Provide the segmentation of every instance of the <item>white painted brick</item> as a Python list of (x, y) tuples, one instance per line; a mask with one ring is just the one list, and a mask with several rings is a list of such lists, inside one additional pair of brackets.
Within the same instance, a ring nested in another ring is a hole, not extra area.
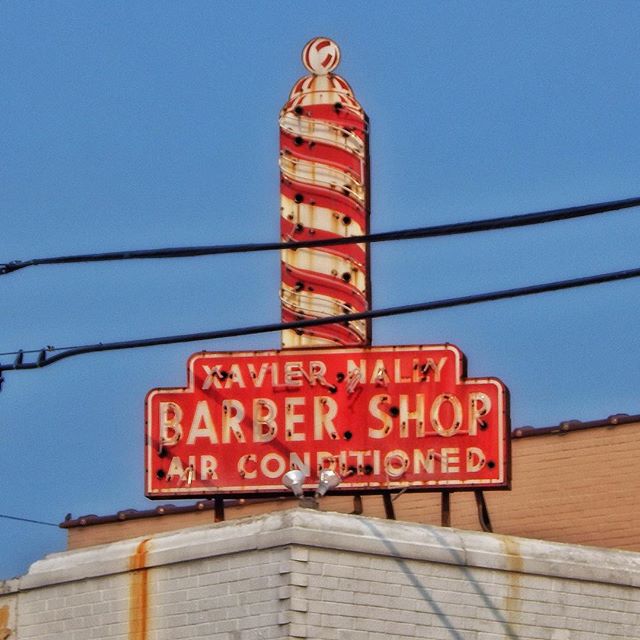
[(307, 637), (316, 640), (316, 639), (329, 640), (338, 640), (338, 636), (339, 630), (326, 627), (322, 627), (317, 625), (308, 624), (306, 628), (307, 632)]
[(186, 626), (187, 622), (188, 616), (187, 614), (178, 614), (176, 615), (159, 615), (154, 618), (154, 626), (158, 629), (169, 629), (173, 628)]
[(332, 564), (328, 564), (323, 567), (322, 576), (331, 576), (341, 578), (354, 578), (354, 567), (350, 566), (338, 565)]
[(356, 592), (352, 591), (348, 591), (335, 589), (324, 589), (322, 595), (322, 600), (329, 603), (339, 603), (350, 604), (354, 603), (355, 597)]
[(337, 640), (368, 640), (369, 636), (365, 631), (357, 631), (350, 629), (337, 629)]
[(307, 575), (298, 573), (292, 573), (289, 578), (289, 584), (293, 586), (306, 587), (309, 585), (309, 579)]
[(297, 561), (306, 562), (309, 560), (310, 554), (309, 549), (304, 547), (292, 546), (290, 554), (290, 558)]
[(290, 638), (307, 638), (307, 629), (306, 625), (302, 624), (290, 624), (288, 632)]
[(289, 607), (291, 611), (304, 612), (308, 611), (308, 604), (306, 600), (302, 598), (291, 598), (289, 601)]
[(237, 619), (230, 619), (228, 620), (224, 620), (216, 621), (213, 626), (215, 633), (219, 633), (228, 632), (239, 630), (240, 626), (240, 621)]
[(348, 617), (352, 616), (353, 610), (353, 605), (350, 604), (320, 601), (309, 599), (308, 602), (310, 611), (320, 613), (331, 613), (336, 615), (340, 615)]
[(278, 612), (277, 620), (277, 624), (282, 625), (288, 625), (291, 621), (291, 613), (288, 608), (282, 610)]
[[(371, 585), (367, 582), (359, 579), (351, 578), (339, 578), (338, 583), (338, 590), (344, 591), (359, 592), (367, 592), (367, 593), (371, 591)], [(388, 587), (386, 592), (388, 594)]]

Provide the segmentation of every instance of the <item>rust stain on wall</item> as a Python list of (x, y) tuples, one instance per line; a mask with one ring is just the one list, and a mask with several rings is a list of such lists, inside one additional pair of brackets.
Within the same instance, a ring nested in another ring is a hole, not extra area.
[(510, 623), (518, 623), (521, 606), (521, 588), (520, 579), (524, 564), (517, 539), (509, 536), (501, 536), (507, 558), (507, 592), (505, 600), (505, 607), (508, 619)]
[(5, 606), (0, 607), (0, 640), (5, 640), (10, 637), (12, 631), (8, 628), (9, 622), (9, 609), (8, 605), (3, 605)]
[(148, 570), (146, 566), (147, 556), (147, 545), (151, 539), (146, 539), (139, 543), (134, 554), (129, 558), (129, 568), (131, 572), (130, 579), (129, 597), (130, 601), (129, 608), (129, 640), (147, 640), (148, 624), (148, 606), (149, 602), (148, 583)]

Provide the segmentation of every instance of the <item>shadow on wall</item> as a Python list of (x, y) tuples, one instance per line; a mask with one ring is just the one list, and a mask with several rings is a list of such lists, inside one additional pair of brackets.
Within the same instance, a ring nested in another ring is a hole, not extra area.
[[(390, 552), (398, 566), (419, 593), (424, 601), (428, 603), (434, 613), (455, 640), (464, 640), (464, 636), (456, 629), (452, 621), (431, 594), (429, 590), (412, 570), (395, 545), (382, 534), (372, 520), (364, 519), (364, 523), (371, 531), (375, 537), (379, 539)], [(446, 541), (435, 529), (433, 535), (441, 543), (441, 548), (447, 551), (454, 562), (460, 569), (473, 589), (482, 600), (486, 608), (502, 628), (506, 638), (514, 640), (519, 640), (519, 637), (503, 614), (501, 610), (486, 592), (465, 563), (464, 558), (459, 552), (449, 547)]]

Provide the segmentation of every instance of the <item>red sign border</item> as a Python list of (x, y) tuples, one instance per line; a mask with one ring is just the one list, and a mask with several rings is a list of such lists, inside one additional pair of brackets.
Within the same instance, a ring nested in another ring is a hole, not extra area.
[[(420, 486), (412, 485), (398, 481), (383, 487), (337, 488), (332, 495), (376, 495), (403, 490), (412, 493), (511, 490), (511, 445), (510, 394), (505, 384), (498, 377), (467, 378), (467, 357), (458, 347), (450, 343), (421, 345), (385, 345), (349, 347), (306, 347), (293, 349), (236, 351), (202, 351), (191, 354), (187, 362), (187, 386), (154, 388), (147, 393), (145, 399), (145, 441), (144, 445), (145, 467), (145, 496), (150, 500), (179, 499), (210, 499), (217, 497), (229, 499), (250, 498), (268, 498), (291, 497), (291, 492), (284, 487), (280, 491), (271, 486), (258, 488), (254, 491), (247, 491), (240, 488), (227, 487), (220, 491), (204, 491), (196, 486), (192, 490), (187, 487), (171, 488), (158, 492), (152, 489), (152, 447), (148, 444), (151, 440), (150, 399), (157, 393), (187, 393), (195, 391), (195, 376), (193, 362), (199, 357), (235, 357), (295, 355), (312, 352), (349, 355), (355, 353), (385, 351), (397, 352), (419, 350), (448, 350), (454, 354), (457, 381), (461, 384), (468, 382), (492, 384), (496, 385), (501, 406), (497, 412), (499, 434), (496, 442), (503, 444), (499, 449), (500, 458), (498, 465), (502, 472), (500, 482), (488, 484), (452, 481)], [(315, 483), (304, 484), (305, 492), (315, 489)]]

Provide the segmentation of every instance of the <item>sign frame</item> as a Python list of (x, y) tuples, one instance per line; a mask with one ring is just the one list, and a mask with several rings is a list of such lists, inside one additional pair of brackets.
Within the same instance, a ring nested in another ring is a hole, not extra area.
[[(249, 363), (252, 357), (255, 361), (270, 359), (275, 363), (308, 361), (312, 358), (324, 363), (329, 358), (343, 358), (345, 362), (357, 360), (362, 356), (379, 361), (384, 357), (402, 363), (402, 357), (415, 357), (416, 351), (424, 355), (445, 354), (452, 356), (453, 372), (447, 370), (446, 375), (455, 381), (455, 389), (488, 385), (495, 390), (496, 405), (491, 407), (492, 423), (489, 428), (480, 420), (481, 427), (495, 433), (497, 478), (490, 481), (462, 481), (456, 480), (426, 481), (419, 484), (415, 481), (389, 480), (385, 483), (349, 481), (349, 473), (332, 493), (344, 495), (377, 495), (395, 491), (423, 492), (505, 490), (511, 489), (511, 432), (508, 388), (496, 377), (468, 378), (466, 356), (455, 346), (448, 343), (440, 345), (305, 348), (281, 350), (196, 352), (187, 361), (187, 386), (181, 387), (151, 389), (145, 399), (145, 497), (156, 500), (171, 498), (263, 498), (290, 497), (291, 493), (277, 480), (268, 485), (236, 486), (227, 482), (222, 486), (205, 488), (191, 483), (196, 472), (192, 467), (190, 477), (178, 481), (176, 486), (157, 488), (168, 481), (165, 476), (159, 477), (159, 464), (166, 472), (171, 446), (168, 442), (166, 447), (159, 442), (158, 405), (160, 398), (180, 398), (196, 393), (196, 374), (194, 368), (199, 361), (215, 359), (226, 360), (233, 359)], [(302, 381), (302, 386), (297, 386), (298, 391), (305, 386), (315, 386), (314, 391), (330, 397), (334, 392), (338, 398), (345, 398), (347, 379), (339, 380), (344, 389), (338, 390), (339, 375), (327, 373), (324, 386), (317, 378), (313, 385), (304, 374), (293, 369), (288, 382)], [(398, 375), (407, 377), (406, 371), (399, 374), (396, 363), (396, 379), (388, 380), (386, 388), (383, 380), (380, 390), (387, 388), (398, 391)], [(304, 491), (313, 491), (317, 485), (317, 473), (312, 473), (304, 485)], [(411, 387), (434, 384), (438, 381), (422, 380), (418, 381), (414, 377), (411, 381), (403, 380)], [(455, 442), (472, 436), (461, 431), (446, 438), (447, 442)], [(215, 387), (211, 377), (208, 388), (223, 392), (224, 384), (233, 386), (219, 378)], [(374, 385), (373, 373), (369, 372), (370, 381), (362, 380), (361, 387)], [(217, 447), (229, 447), (231, 439), (227, 431), (228, 444), (221, 444), (218, 435)], [(336, 472), (341, 473), (339, 458), (335, 455)], [(276, 392), (295, 393), (291, 387)], [(165, 417), (165, 433), (171, 432)], [(444, 384), (440, 386), (441, 395), (445, 394)], [(204, 433), (202, 423), (197, 434)], [(274, 445), (281, 441), (274, 437)], [(330, 386), (336, 387), (336, 392), (331, 391)], [(409, 417), (417, 424), (417, 418)], [(362, 476), (361, 471), (353, 476)], [(260, 390), (264, 396), (267, 390)], [(321, 446), (328, 447), (325, 441)], [(436, 377), (434, 368), (431, 373)]]

